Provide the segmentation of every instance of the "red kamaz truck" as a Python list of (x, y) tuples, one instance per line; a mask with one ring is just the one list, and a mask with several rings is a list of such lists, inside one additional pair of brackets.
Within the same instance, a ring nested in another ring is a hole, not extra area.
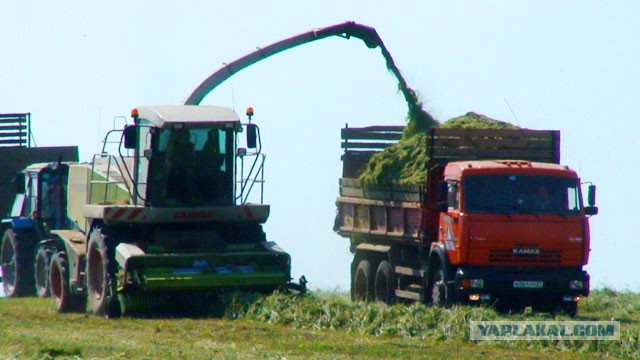
[(504, 311), (520, 311), (530, 305), (534, 311), (563, 311), (571, 315), (576, 315), (578, 301), (589, 294), (589, 275), (583, 269), (589, 257), (589, 216), (597, 214), (594, 185), (588, 185), (588, 205), (584, 207), (580, 179), (575, 171), (560, 164), (560, 135), (558, 131), (466, 129), (432, 128), (427, 135), (428, 159), (424, 185), (417, 187), (392, 186), (379, 188), (365, 187), (358, 178), (371, 155), (401, 137), (402, 127), (377, 126), (364, 128), (346, 128), (342, 130), (343, 168), (335, 229), (341, 235), (350, 239), (354, 256), (351, 268), (351, 290), (353, 299), (374, 299), (388, 303), (403, 298), (444, 306), (454, 303), (491, 302)]

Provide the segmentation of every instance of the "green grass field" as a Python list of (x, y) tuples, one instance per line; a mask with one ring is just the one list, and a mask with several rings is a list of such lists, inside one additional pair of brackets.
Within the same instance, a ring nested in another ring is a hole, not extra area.
[(204, 316), (195, 318), (175, 317), (126, 317), (119, 319), (108, 319), (82, 314), (56, 314), (48, 300), (30, 298), (14, 299), (0, 299), (0, 358), (88, 358), (207, 359), (267, 359), (434, 358), (595, 359), (640, 358), (640, 294), (599, 289), (581, 303), (580, 314), (574, 320), (619, 320), (621, 324), (621, 341), (519, 341), (473, 342), (469, 340), (469, 320), (571, 320), (567, 317), (542, 314), (499, 315), (489, 308), (463, 306), (446, 309), (404, 304), (389, 306), (376, 303), (352, 303), (345, 294), (327, 293), (314, 294), (301, 298), (278, 294), (253, 300), (231, 300), (223, 317)]

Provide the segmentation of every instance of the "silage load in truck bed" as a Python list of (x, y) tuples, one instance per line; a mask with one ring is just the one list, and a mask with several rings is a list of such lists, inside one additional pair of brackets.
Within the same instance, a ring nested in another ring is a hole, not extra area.
[[(426, 166), (429, 159), (427, 155), (427, 137), (426, 130), (411, 136), (405, 135), (401, 141), (386, 148), (382, 151), (372, 156), (360, 178), (364, 185), (368, 187), (385, 187), (393, 185), (408, 186), (418, 186), (424, 183), (426, 175)], [(515, 125), (472, 112), (468, 112), (467, 114), (447, 120), (446, 122), (436, 126), (444, 128), (483, 129), (519, 129)]]

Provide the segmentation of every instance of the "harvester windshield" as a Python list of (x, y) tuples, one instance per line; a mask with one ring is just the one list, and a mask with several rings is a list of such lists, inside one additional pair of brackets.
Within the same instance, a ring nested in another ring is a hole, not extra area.
[(582, 207), (578, 180), (574, 178), (551, 176), (507, 175), (478, 175), (467, 177), (464, 182), (465, 211), (472, 213), (545, 213), (568, 214), (578, 214)]
[(147, 179), (146, 196), (151, 206), (216, 206), (233, 205), (233, 141), (235, 135), (233, 129), (223, 129), (218, 127), (210, 126), (209, 127), (166, 129), (152, 132), (147, 154), (153, 155), (139, 158), (138, 179)]

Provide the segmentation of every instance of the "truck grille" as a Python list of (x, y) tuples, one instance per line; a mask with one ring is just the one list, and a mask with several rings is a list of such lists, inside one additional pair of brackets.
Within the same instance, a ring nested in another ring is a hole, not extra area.
[(489, 249), (489, 261), (499, 263), (532, 264), (539, 264), (560, 263), (562, 260), (562, 251), (560, 250), (539, 249), (538, 254), (518, 254), (514, 253), (513, 249)]

